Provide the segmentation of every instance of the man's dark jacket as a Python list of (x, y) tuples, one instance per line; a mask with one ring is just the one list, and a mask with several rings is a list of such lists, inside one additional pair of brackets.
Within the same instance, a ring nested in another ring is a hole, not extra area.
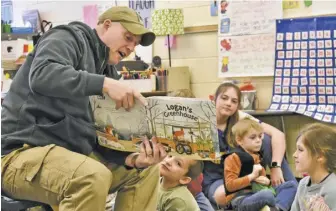
[[(100, 39), (95, 30), (80, 22), (73, 22), (68, 25), (57, 26), (44, 34), (35, 46), (33, 51), (27, 57), (25, 63), (21, 66), (13, 80), (11, 87), (2, 104), (1, 119), (1, 141), (2, 155), (8, 154), (13, 150), (19, 148), (24, 144), (35, 146), (42, 146), (54, 144), (82, 154), (87, 155), (97, 148), (96, 136), (93, 115), (89, 100), (89, 96), (102, 94), (103, 85), (105, 74), (112, 74), (111, 66), (107, 64), (109, 56), (109, 49)], [(128, 153), (106, 150), (101, 150), (108, 160), (123, 164)]]

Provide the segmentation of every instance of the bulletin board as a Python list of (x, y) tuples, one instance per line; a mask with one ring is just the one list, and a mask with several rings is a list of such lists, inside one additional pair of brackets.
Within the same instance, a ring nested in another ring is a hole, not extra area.
[(275, 26), (275, 20), (281, 18), (282, 18), (282, 1), (237, 1), (221, 0), (217, 3), (219, 4), (218, 19), (218, 45), (219, 51), (218, 55), (219, 59), (218, 64), (218, 77), (235, 77), (258, 76), (272, 76), (274, 72), (273, 68), (274, 58)]
[(274, 78), (273, 95), (270, 110), (275, 110), (290, 111), (302, 114), (324, 122), (336, 123), (336, 16), (329, 17), (306, 18), (277, 20), (276, 25), (276, 39), (275, 46), (276, 52), (274, 66)]

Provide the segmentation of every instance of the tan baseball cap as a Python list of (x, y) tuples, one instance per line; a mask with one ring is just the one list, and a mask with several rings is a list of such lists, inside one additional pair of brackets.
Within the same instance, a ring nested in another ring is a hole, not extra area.
[(155, 40), (156, 37), (154, 33), (144, 27), (141, 16), (134, 10), (125, 6), (116, 6), (107, 10), (102, 14), (99, 17), (97, 21), (102, 22), (108, 19), (112, 21), (113, 22), (118, 22), (125, 28), (130, 32), (135, 35), (141, 35), (142, 39), (141, 37), (140, 45), (144, 46), (148, 46), (152, 44)]

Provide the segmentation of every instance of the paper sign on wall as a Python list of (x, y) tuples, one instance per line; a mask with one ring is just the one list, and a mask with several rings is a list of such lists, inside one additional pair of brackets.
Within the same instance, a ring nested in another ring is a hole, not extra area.
[(274, 47), (275, 38), (273, 34), (261, 34), (259, 35), (231, 36), (219, 37), (219, 44), (220, 48), (219, 57), (219, 71), (218, 73), (219, 77), (230, 77), (253, 76), (268, 76), (273, 75)]
[(236, 1), (238, 0), (227, 1), (223, 0), (225, 1), (221, 1), (220, 9), (220, 13), (219, 34), (224, 35), (235, 35), (252, 34), (267, 33), (274, 32), (275, 28), (274, 20), (282, 17), (282, 1)]
[(153, 0), (141, 0), (143, 1), (135, 0), (129, 0), (129, 7), (133, 9), (138, 12), (142, 19), (143, 23), (146, 28), (151, 28), (152, 26), (151, 16), (151, 12), (155, 9), (155, 1)]
[[(145, 0), (141, 1), (135, 0), (129, 0), (129, 7), (133, 9), (138, 12), (142, 20), (145, 27), (150, 29), (152, 26), (151, 16), (151, 12), (155, 9), (155, 1), (153, 0)], [(153, 53), (153, 49), (152, 45), (145, 47), (140, 45), (136, 47), (135, 51), (137, 55), (141, 57), (141, 61), (142, 60), (147, 63), (151, 63), (152, 61)]]

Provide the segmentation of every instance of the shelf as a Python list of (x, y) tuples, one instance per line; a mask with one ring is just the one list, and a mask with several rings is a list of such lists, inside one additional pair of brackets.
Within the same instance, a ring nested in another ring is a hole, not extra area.
[(5, 70), (16, 70), (18, 69), (18, 65), (16, 64), (16, 60), (2, 60), (1, 63), (2, 68)]
[(26, 34), (21, 34), (5, 33), (1, 33), (1, 40), (3, 41), (7, 41), (21, 39), (32, 40), (32, 37), (37, 34), (32, 33)]
[(145, 97), (156, 96), (166, 96), (167, 94), (167, 92), (165, 91), (154, 91), (152, 92), (144, 92), (140, 93)]
[(210, 25), (198, 26), (186, 27), (184, 28), (184, 32), (185, 34), (196, 33), (213, 32), (217, 32), (218, 30), (218, 25), (216, 24), (212, 24), (214, 25)]
[(256, 117), (269, 116), (283, 116), (298, 115), (294, 112), (288, 111), (275, 111), (259, 110), (245, 110), (247, 111), (243, 111), (251, 115)]

